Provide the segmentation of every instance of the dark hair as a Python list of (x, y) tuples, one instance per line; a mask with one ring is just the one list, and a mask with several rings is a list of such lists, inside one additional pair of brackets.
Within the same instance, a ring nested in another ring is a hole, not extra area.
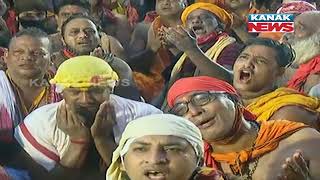
[(84, 18), (82, 19), (86, 19), (94, 23), (97, 28), (97, 29), (99, 32), (101, 28), (100, 27), (98, 24), (92, 17), (80, 14), (75, 14), (77, 15), (73, 15), (68, 18), (67, 19), (62, 25), (61, 28), (61, 35), (64, 39), (64, 34), (66, 26), (69, 22), (75, 19), (79, 19), (77, 18), (81, 19)]
[(246, 47), (253, 45), (261, 45), (266, 46), (272, 48), (276, 51), (277, 57), (276, 61), (280, 67), (286, 67), (290, 65), (292, 65), (291, 64), (295, 58), (295, 52), (291, 47), (290, 45), (286, 44), (280, 43), (277, 41), (267, 38), (252, 38), (254, 39), (249, 39), (246, 44)]
[(10, 41), (9, 45), (10, 47), (10, 45), (14, 39), (22, 36), (29, 36), (35, 38), (42, 39), (40, 38), (45, 38), (49, 40), (49, 51), (51, 51), (51, 43), (49, 37), (47, 33), (38, 28), (32, 27), (28, 28), (26, 28), (21, 30), (16, 34), (14, 35)]
[(90, 5), (88, 1), (86, 0), (63, 0), (60, 4), (56, 5), (54, 9), (55, 13), (58, 14), (62, 7), (69, 5), (79, 6), (80, 7), (88, 11), (89, 14), (90, 10), (90, 8), (89, 10)]

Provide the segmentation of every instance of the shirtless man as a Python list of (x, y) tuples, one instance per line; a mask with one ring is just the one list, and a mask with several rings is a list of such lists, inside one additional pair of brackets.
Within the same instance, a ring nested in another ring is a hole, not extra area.
[(261, 124), (254, 122), (254, 116), (242, 106), (241, 101), (235, 89), (229, 84), (223, 81), (213, 78), (204, 76), (179, 79), (168, 92), (168, 103), (171, 108), (170, 112), (188, 119), (196, 125), (201, 131), (203, 138), (206, 142), (206, 151), (204, 156), (207, 166), (214, 167), (214, 161), (218, 163), (217, 167), (230, 176), (234, 176), (246, 179), (259, 180), (274, 180), (282, 172), (282, 166), (287, 157), (291, 157), (295, 153), (297, 149), (300, 149), (304, 157), (309, 163), (310, 175), (312, 179), (319, 179), (320, 175), (318, 168), (320, 164), (320, 160), (316, 149), (320, 147), (320, 133), (304, 124), (282, 120), (263, 122)]

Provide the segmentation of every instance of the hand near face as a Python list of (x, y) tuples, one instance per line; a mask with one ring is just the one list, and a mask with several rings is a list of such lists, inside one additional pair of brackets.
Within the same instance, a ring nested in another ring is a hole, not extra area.
[(159, 31), (158, 35), (154, 35), (152, 31), (152, 38), (148, 38), (148, 43), (147, 43), (149, 47), (153, 52), (157, 52), (161, 47), (162, 45), (161, 40), (162, 42), (161, 37), (162, 39), (161, 35), (162, 36), (160, 32)]
[(101, 104), (99, 109), (96, 115), (95, 120), (91, 128), (91, 134), (93, 138), (94, 139), (98, 138), (102, 138), (104, 139), (111, 136), (113, 132), (113, 128), (116, 123), (116, 117), (114, 107), (110, 102), (106, 101), (105, 102)]
[(183, 52), (184, 52), (197, 48), (196, 40), (181, 26), (177, 26), (176, 28), (163, 28), (164, 33), (165, 33), (164, 37), (166, 42), (167, 42), (174, 45), (177, 49)]
[(84, 124), (86, 120), (81, 119), (81, 117), (76, 115), (64, 102), (58, 107), (57, 115), (56, 115), (58, 127), (60, 129), (69, 136), (71, 140), (75, 140), (82, 139), (80, 140), (90, 141), (91, 138), (90, 131)]
[(90, 56), (94, 56), (99, 58), (104, 59), (106, 54), (104, 50), (100, 47), (98, 47), (94, 49), (90, 54)]
[(301, 151), (297, 150), (292, 156), (286, 159), (282, 166), (282, 171), (280, 175), (278, 177), (279, 180), (311, 180), (311, 177), (308, 164), (306, 160), (304, 158)]

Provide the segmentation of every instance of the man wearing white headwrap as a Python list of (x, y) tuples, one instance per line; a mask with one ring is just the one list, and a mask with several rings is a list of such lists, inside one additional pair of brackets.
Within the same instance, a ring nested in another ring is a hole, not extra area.
[(112, 162), (107, 172), (107, 180), (127, 180), (158, 179), (172, 180), (209, 179), (214, 180), (219, 179), (223, 179), (219, 173), (210, 169), (202, 170), (198, 170), (202, 165), (202, 159), (204, 151), (202, 138), (200, 130), (191, 122), (183, 118), (169, 114), (158, 114), (142, 117), (130, 122), (122, 135), (119, 145), (113, 154)]

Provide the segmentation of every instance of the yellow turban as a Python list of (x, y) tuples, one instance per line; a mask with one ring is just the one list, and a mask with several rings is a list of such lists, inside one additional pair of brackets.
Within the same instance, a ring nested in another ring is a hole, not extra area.
[(107, 171), (106, 180), (125, 180), (124, 175), (121, 169), (121, 158), (127, 153), (129, 149), (131, 144), (138, 138), (145, 136), (152, 135), (169, 135), (179, 137), (184, 139), (190, 143), (194, 149), (196, 154), (199, 159), (203, 157), (204, 151), (204, 142), (203, 142), (200, 130), (192, 123), (186, 119), (181, 117), (170, 114), (155, 114), (142, 117), (132, 121), (127, 125), (122, 135), (121, 139), (117, 148), (113, 153), (112, 162)]
[(182, 20), (184, 27), (186, 24), (187, 18), (191, 12), (192, 13), (194, 10), (201, 9), (206, 10), (212, 13), (217, 16), (222, 23), (226, 25), (226, 29), (228, 29), (232, 26), (233, 20), (233, 18), (231, 14), (230, 14), (225, 10), (211, 3), (207, 3), (199, 2), (200, 3), (195, 3), (187, 7), (183, 12), (181, 16), (181, 20)]
[(54, 78), (50, 82), (51, 84), (55, 84), (58, 90), (60, 91), (66, 88), (72, 87), (77, 88), (83, 88), (85, 89), (94, 86), (109, 86), (112, 88), (114, 87), (118, 79), (118, 75), (113, 70), (107, 62), (99, 58), (92, 56), (79, 56), (68, 59), (60, 65)]

